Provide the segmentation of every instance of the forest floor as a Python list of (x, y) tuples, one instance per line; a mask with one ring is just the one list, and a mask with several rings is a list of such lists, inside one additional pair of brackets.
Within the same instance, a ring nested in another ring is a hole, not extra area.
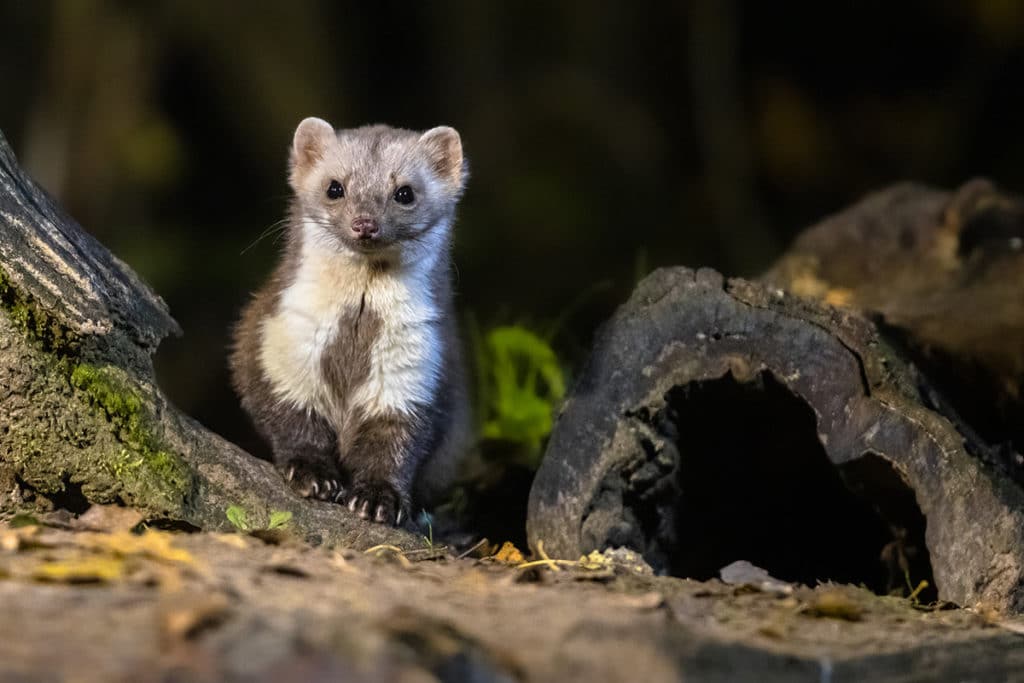
[(662, 680), (845, 681), (1021, 680), (1024, 675), (1024, 636), (1016, 623), (958, 608), (915, 605), (905, 598), (881, 597), (854, 586), (732, 585), (655, 576), (627, 556), (595, 555), (579, 562), (529, 563), (508, 550), (490, 558), (459, 558), (425, 541), (423, 550), (403, 553), (385, 546), (363, 552), (314, 548), (289, 538), (286, 532), (254, 535), (138, 530), (139, 517), (129, 510), (95, 506), (79, 518), (52, 514), (39, 520), (15, 519), (0, 527), (0, 680), (148, 681), (291, 680), (314, 681), (567, 681)]

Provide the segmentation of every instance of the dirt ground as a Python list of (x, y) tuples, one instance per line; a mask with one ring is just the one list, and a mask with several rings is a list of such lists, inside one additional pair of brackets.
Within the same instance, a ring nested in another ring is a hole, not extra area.
[(402, 553), (385, 546), (365, 552), (314, 548), (288, 538), (286, 529), (260, 538), (243, 534), (185, 533), (140, 528), (132, 511), (95, 507), (80, 518), (17, 519), (0, 527), (0, 602), (6, 616), (0, 627), (0, 681), (216, 681), (220, 680), (311, 681), (678, 681), (843, 681), (1020, 680), (1024, 675), (1024, 638), (1016, 624), (962, 609), (934, 609), (849, 586), (802, 587), (731, 585), (652, 576), (643, 564), (628, 556), (593, 556), (582, 561), (528, 563), (509, 550), (488, 558), (457, 557), (438, 546)]

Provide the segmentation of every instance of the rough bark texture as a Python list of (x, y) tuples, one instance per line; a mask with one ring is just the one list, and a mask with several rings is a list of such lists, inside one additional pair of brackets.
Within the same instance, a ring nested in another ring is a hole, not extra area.
[[(1008, 612), (1024, 612), (1024, 493), (996, 466), (983, 463), (967, 449), (986, 450), (933, 408), (930, 388), (863, 317), (742, 280), (725, 280), (712, 270), (660, 269), (643, 281), (598, 336), (592, 354), (559, 418), (531, 492), (528, 535), (558, 556), (571, 556), (597, 548), (624, 545), (641, 551), (658, 569), (700, 579), (732, 560), (747, 559), (783, 577), (807, 581), (829, 578), (866, 583), (885, 593), (904, 579), (933, 578), (940, 598), (965, 606), (982, 605)], [(889, 560), (889, 576), (871, 574), (881, 558)]]
[(422, 541), (406, 531), (361, 522), (339, 506), (305, 501), (291, 492), (270, 464), (256, 459), (207, 430), (172, 406), (155, 385), (151, 356), (162, 337), (179, 330), (163, 302), (125, 265), (67, 216), (21, 171), (4, 137), (0, 136), (0, 399), (0, 509), (17, 509), (29, 498), (47, 498), (72, 509), (94, 502), (122, 502), (142, 509), (151, 517), (172, 519), (209, 529), (228, 528), (227, 508), (242, 510), (249, 527), (269, 526), (272, 513), (292, 513), (288, 523), (294, 533), (315, 542), (360, 547), (389, 543), (411, 548)]
[(1001, 458), (1020, 483), (1024, 483), (1024, 463), (1015, 455), (1024, 452), (1024, 200), (1002, 193), (986, 180), (973, 180), (952, 193), (910, 184), (899, 185), (872, 195), (806, 231), (763, 278), (766, 283), (800, 295), (824, 299), (836, 305), (861, 310), (872, 316), (888, 337), (901, 346), (980, 435), (1001, 450)]

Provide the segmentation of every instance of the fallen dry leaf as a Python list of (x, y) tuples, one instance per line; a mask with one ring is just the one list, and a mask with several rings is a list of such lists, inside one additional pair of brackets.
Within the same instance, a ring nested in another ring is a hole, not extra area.
[(580, 568), (590, 570), (607, 570), (613, 568), (613, 562), (600, 552), (595, 550), (588, 554), (580, 557), (579, 562)]
[(122, 556), (141, 556), (160, 561), (194, 564), (194, 559), (187, 550), (176, 548), (172, 545), (174, 534), (167, 532), (150, 529), (141, 534), (135, 534), (128, 531), (121, 531), (109, 534), (97, 533), (82, 534), (77, 538), (79, 546), (105, 551)]
[(719, 572), (720, 577), (724, 583), (736, 586), (753, 588), (759, 591), (781, 595), (791, 595), (794, 589), (792, 584), (772, 577), (767, 571), (745, 560), (740, 560), (723, 567)]
[(499, 550), (493, 557), (496, 561), (508, 564), (517, 565), (525, 561), (524, 555), (510, 542), (506, 541)]
[(117, 580), (123, 577), (125, 572), (125, 564), (122, 558), (97, 556), (53, 562), (44, 562), (33, 569), (32, 576), (35, 580), (74, 583), (101, 582)]
[[(609, 563), (610, 567), (614, 569), (617, 573), (623, 573), (638, 574), (648, 576), (653, 576), (654, 572), (652, 568), (641, 555), (628, 548), (622, 547), (618, 548), (609, 548), (600, 553), (601, 558)], [(591, 557), (595, 554), (593, 552), (587, 557)]]
[(410, 568), (412, 564), (405, 555), (401, 548), (393, 545), (385, 544), (381, 544), (370, 548), (364, 551), (364, 554), (370, 555), (376, 558), (381, 559), (395, 563), (404, 568)]
[(862, 607), (842, 591), (838, 590), (826, 590), (817, 594), (814, 600), (804, 609), (804, 613), (811, 616), (842, 619), (849, 621), (859, 621), (862, 617), (864, 611)]

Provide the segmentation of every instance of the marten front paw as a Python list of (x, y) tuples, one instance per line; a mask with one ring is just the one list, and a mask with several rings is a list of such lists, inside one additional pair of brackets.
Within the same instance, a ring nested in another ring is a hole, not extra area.
[(280, 469), (284, 477), (295, 491), (304, 497), (333, 502), (344, 496), (344, 490), (338, 478), (308, 463), (298, 460), (293, 460)]
[(400, 525), (406, 514), (402, 498), (391, 484), (380, 482), (374, 483), (356, 483), (346, 498), (348, 510), (357, 513), (361, 519), (371, 519), (378, 523), (388, 523), (396, 525)]

